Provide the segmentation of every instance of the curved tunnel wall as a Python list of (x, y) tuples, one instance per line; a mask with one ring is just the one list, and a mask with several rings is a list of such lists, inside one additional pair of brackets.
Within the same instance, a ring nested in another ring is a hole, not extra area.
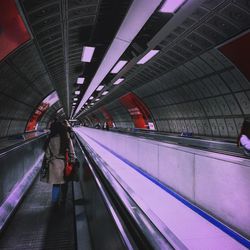
[(27, 122), (34, 111), (34, 109), (49, 93), (53, 91), (53, 86), (43, 65), (34, 43), (30, 41), (10, 55), (4, 60), (0, 62), (0, 128), (1, 126), (0, 137), (3, 137), (24, 132)]
[[(119, 100), (115, 100), (107, 105), (105, 105), (105, 110), (110, 114), (113, 119), (114, 122), (116, 127), (130, 128), (134, 127), (134, 125), (130, 116), (127, 110), (120, 104)], [(103, 124), (105, 121), (106, 120), (104, 115), (101, 109), (91, 113), (88, 117), (92, 122), (94, 125), (96, 122), (95, 118), (98, 118), (101, 123)]]
[[(244, 118), (250, 117), (250, 83), (238, 69), (225, 57), (217, 50), (217, 49), (213, 49), (170, 71), (158, 78), (136, 88), (133, 92), (141, 98), (150, 110), (154, 118), (158, 130), (163, 131), (177, 133), (188, 131), (198, 135), (203, 135), (215, 137), (237, 137), (241, 125)], [(133, 125), (127, 111), (122, 107), (120, 102), (117, 100), (105, 106), (112, 116), (118, 127), (132, 127)], [(95, 115), (98, 115), (100, 111), (95, 111)]]
[(250, 85), (246, 78), (219, 52), (215, 49), (213, 49), (171, 71), (156, 80), (154, 80), (136, 89), (135, 92), (139, 97), (143, 99), (151, 111), (155, 119), (158, 129), (163, 131), (176, 132), (188, 131), (200, 135), (228, 137), (237, 137), (237, 133), (242, 123), (243, 117), (247, 117), (250, 113)]

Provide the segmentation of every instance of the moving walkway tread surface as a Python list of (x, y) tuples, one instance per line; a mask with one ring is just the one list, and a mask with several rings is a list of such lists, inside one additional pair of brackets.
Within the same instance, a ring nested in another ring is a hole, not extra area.
[(35, 250), (58, 249), (71, 250), (76, 249), (75, 244), (74, 220), (72, 192), (72, 187), (69, 183), (69, 187), (67, 197), (67, 201), (65, 205), (58, 208), (51, 205), (51, 186), (36, 179), (36, 180), (24, 198), (22, 203), (0, 237), (0, 250), (28, 250), (30, 249)]

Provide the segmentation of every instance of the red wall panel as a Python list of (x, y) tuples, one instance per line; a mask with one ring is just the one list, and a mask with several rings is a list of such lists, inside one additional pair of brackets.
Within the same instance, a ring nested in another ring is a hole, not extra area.
[(149, 110), (143, 102), (136, 95), (132, 93), (128, 93), (120, 98), (120, 101), (123, 106), (127, 109), (133, 121), (135, 128), (140, 128), (147, 129), (148, 127), (148, 122), (150, 118), (150, 114)]
[(248, 80), (250, 80), (250, 54), (249, 50), (250, 42), (250, 32), (249, 32), (245, 34), (236, 39), (235, 39), (220, 47), (219, 50), (236, 65), (238, 69), (245, 75)]
[(26, 28), (17, 8), (16, 4), (14, 0), (0, 0), (0, 61), (8, 55), (8, 54), (27, 41), (31, 38), (29, 33)]

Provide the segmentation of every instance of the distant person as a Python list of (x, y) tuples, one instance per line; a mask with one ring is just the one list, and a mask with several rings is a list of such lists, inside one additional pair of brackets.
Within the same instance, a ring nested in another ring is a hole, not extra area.
[(108, 131), (109, 130), (109, 126), (108, 122), (104, 122), (103, 129)]
[(74, 162), (75, 158), (75, 154), (72, 142), (68, 134), (65, 126), (61, 122), (55, 121), (51, 126), (51, 132), (49, 136), (47, 145), (45, 151), (45, 160), (48, 166), (49, 172), (48, 183), (53, 185), (52, 192), (52, 203), (55, 205), (59, 205), (65, 203), (66, 199), (67, 191), (68, 186), (64, 179), (64, 175), (65, 161), (66, 149), (69, 153), (70, 162)]
[(100, 122), (96, 124), (95, 127), (95, 128), (100, 129), (101, 129), (101, 126)]
[(238, 138), (238, 146), (243, 146), (244, 150), (244, 154), (248, 156), (250, 156), (250, 121), (244, 120), (244, 121), (241, 128), (240, 134)]

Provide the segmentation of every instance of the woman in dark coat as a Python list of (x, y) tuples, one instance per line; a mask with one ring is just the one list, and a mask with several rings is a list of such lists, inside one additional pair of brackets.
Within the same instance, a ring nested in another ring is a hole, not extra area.
[(69, 154), (69, 158), (72, 163), (75, 159), (75, 153), (72, 142), (67, 132), (67, 130), (63, 124), (59, 122), (55, 122), (51, 124), (51, 131), (45, 152), (45, 158), (47, 165), (49, 169), (49, 174), (48, 183), (53, 184), (52, 195), (52, 202), (57, 204), (60, 202), (65, 202), (66, 195), (67, 189), (67, 184), (64, 179), (65, 158), (66, 150), (68, 150)]

